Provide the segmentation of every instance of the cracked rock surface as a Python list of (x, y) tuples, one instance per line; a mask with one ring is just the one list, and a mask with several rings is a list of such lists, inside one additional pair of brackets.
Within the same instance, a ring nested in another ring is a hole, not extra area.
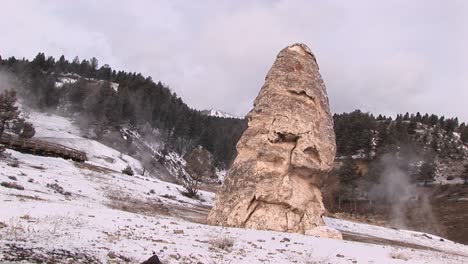
[(335, 138), (326, 89), (314, 56), (305, 44), (295, 44), (283, 49), (277, 56), (276, 60), (267, 75), (266, 80), (254, 103), (254, 107), (248, 115), (248, 127), (237, 144), (238, 154), (221, 189), (217, 194), (215, 206), (208, 216), (208, 223), (217, 225), (313, 234), (313, 229), (324, 225), (321, 217), (325, 210), (322, 201), (320, 188), (332, 165), (336, 152)]

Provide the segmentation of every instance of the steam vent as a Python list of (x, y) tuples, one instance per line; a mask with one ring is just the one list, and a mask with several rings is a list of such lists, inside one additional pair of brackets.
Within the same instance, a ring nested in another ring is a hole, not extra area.
[(305, 44), (294, 44), (283, 49), (277, 56), (276, 60), (266, 76), (266, 80), (254, 103), (254, 107), (248, 115), (248, 127), (237, 144), (238, 155), (228, 173), (226, 180), (217, 195), (215, 205), (208, 217), (208, 223), (216, 225), (300, 233), (324, 237), (340, 238), (341, 234), (336, 230), (325, 227), (322, 216), (325, 211), (320, 188), (330, 169), (334, 159), (336, 150), (332, 116), (330, 112), (326, 88), (319, 72), (319, 68), (314, 56)]

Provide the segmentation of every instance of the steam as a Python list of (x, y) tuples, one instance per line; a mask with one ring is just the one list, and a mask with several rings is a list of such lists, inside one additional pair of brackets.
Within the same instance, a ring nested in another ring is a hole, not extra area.
[(16, 78), (9, 73), (4, 71), (0, 70), (0, 93), (4, 92), (6, 90), (15, 89), (16, 87)]
[(430, 189), (419, 186), (412, 176), (418, 171), (418, 166), (423, 160), (419, 155), (412, 153), (403, 155), (399, 152), (396, 153), (388, 153), (381, 156), (378, 162), (381, 171), (378, 184), (371, 189), (369, 194), (371, 199), (379, 202), (383, 202), (390, 205), (389, 216), (390, 225), (400, 228), (408, 228), (410, 223), (418, 222), (418, 227), (426, 231), (436, 231), (436, 220), (433, 213), (429, 197)]

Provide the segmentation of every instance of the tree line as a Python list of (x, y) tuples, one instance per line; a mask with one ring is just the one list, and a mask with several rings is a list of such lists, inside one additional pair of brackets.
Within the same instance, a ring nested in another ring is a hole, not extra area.
[(368, 157), (369, 155), (386, 151), (390, 148), (394, 148), (416, 144), (423, 146), (429, 145), (436, 154), (442, 157), (460, 158), (463, 153), (461, 142), (468, 145), (468, 127), (464, 122), (460, 124), (458, 118), (450, 118), (440, 117), (434, 114), (427, 114), (421, 115), (419, 112), (415, 114), (398, 114), (395, 119), (380, 115), (376, 117), (374, 115), (356, 110), (349, 113), (334, 114), (334, 129), (336, 134), (337, 152), (337, 156), (347, 156), (361, 153)]
[[(52, 57), (46, 57), (44, 53), (40, 53), (32, 60), (11, 58), (0, 59), (0, 68), (16, 77), (17, 87), (22, 87), (18, 91), (28, 104), (42, 111), (53, 110), (60, 110), (80, 117), (88, 127), (93, 127), (97, 137), (104, 136), (110, 130), (117, 130), (124, 126), (136, 129), (147, 124), (162, 131), (167, 140), (166, 147), (182, 152), (199, 145), (213, 153), (217, 166), (226, 167), (231, 162), (235, 155), (235, 146), (246, 125), (246, 121), (242, 119), (212, 117), (204, 115), (199, 111), (188, 107), (177, 94), (173, 92), (165, 85), (160, 82), (154, 82), (152, 77), (144, 77), (141, 73), (117, 71), (106, 65), (100, 67), (97, 58), (80, 60), (77, 56), (70, 62), (62, 55), (57, 61)], [(77, 78), (74, 82), (64, 83), (61, 87), (57, 87), (56, 82), (62, 77)], [(112, 83), (118, 84), (118, 89), (112, 88)]]
[[(30, 105), (42, 110), (58, 110), (82, 117), (86, 126), (93, 127), (95, 133), (98, 138), (105, 135), (110, 129), (117, 130), (123, 127), (137, 128), (147, 125), (160, 130), (166, 139), (168, 147), (180, 152), (187, 152), (199, 144), (213, 154), (217, 166), (227, 167), (236, 155), (235, 145), (247, 126), (246, 119), (223, 118), (207, 116), (185, 104), (170, 88), (159, 81), (155, 82), (150, 76), (146, 77), (139, 73), (114, 70), (107, 64), (100, 66), (96, 58), (80, 60), (77, 56), (70, 62), (62, 55), (58, 60), (39, 52), (33, 60), (0, 57), (0, 68), (16, 77), (20, 94)], [(368, 158), (401, 146), (420, 145), (430, 149), (438, 156), (455, 158), (460, 157), (462, 151), (455, 137), (459, 136), (462, 142), (468, 144), (468, 126), (457, 119), (431, 114), (398, 114), (395, 119), (380, 115), (376, 116), (356, 110), (352, 112), (333, 115), (337, 147), (337, 156), (363, 155)], [(76, 78), (75, 82), (65, 83), (60, 88), (55, 84), (62, 77)], [(118, 84), (118, 89), (111, 84)]]

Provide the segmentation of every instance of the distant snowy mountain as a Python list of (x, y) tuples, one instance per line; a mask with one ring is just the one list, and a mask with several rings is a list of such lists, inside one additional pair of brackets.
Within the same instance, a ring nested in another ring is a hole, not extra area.
[(209, 116), (224, 118), (230, 118), (243, 119), (243, 117), (235, 116), (225, 112), (219, 110), (211, 109), (209, 110), (204, 110), (200, 112), (203, 114)]

